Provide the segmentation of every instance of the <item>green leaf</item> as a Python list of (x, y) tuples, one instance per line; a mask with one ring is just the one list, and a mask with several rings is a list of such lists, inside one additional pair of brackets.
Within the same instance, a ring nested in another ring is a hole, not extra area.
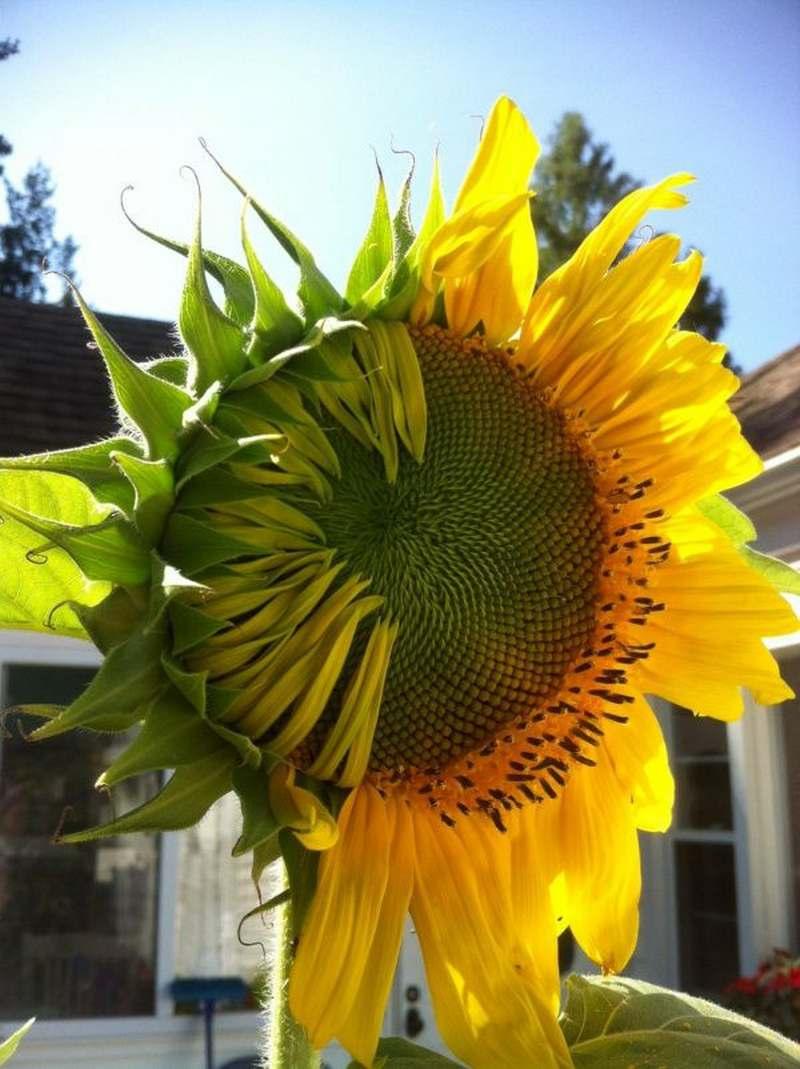
[(309, 249), (285, 226), (263, 208), (234, 176), (226, 170), (201, 139), (201, 145), (216, 164), (222, 173), (250, 202), (258, 215), (285, 251), (300, 268), (300, 283), (298, 292), (304, 311), (307, 324), (313, 323), (329, 314), (339, 312), (343, 306), (342, 298), (317, 266)]
[(268, 773), (273, 761), (266, 756), (260, 768), (241, 767), (234, 770), (233, 777), (233, 787), (239, 799), (243, 821), (242, 832), (231, 853), (236, 857), (241, 856), (277, 834), (280, 829), (280, 825), (273, 812), (270, 803)]
[(127, 512), (133, 507), (134, 496), (131, 488), (112, 463), (111, 453), (124, 453), (135, 457), (141, 455), (141, 447), (129, 438), (117, 437), (82, 447), (0, 460), (0, 469), (48, 471), (74, 477), (88, 487), (95, 499), (116, 505)]
[(446, 209), (442, 192), (438, 159), (438, 154), (434, 160), (429, 200), (421, 228), (401, 263), (396, 268), (387, 299), (379, 303), (375, 313), (384, 319), (404, 320), (418, 292), (420, 267), (423, 253), (433, 235), (445, 219)]
[(78, 527), (100, 523), (109, 515), (110, 506), (98, 503), (84, 484), (67, 475), (39, 470), (0, 471), (0, 547), (3, 557), (3, 566), (0, 570), (0, 624), (9, 628), (49, 631), (76, 637), (85, 637), (85, 631), (71, 604), (75, 602), (92, 607), (108, 594), (108, 583), (89, 580), (67, 551), (54, 546), (44, 556), (36, 553), (42, 547), (42, 535), (25, 521), (30, 515), (49, 517), (51, 521)]
[(363, 295), (383, 273), (387, 265), (391, 263), (393, 254), (393, 231), (383, 175), (378, 165), (378, 184), (372, 217), (366, 235), (357, 253), (349, 275), (345, 293), (347, 301), (352, 305), (356, 305)]
[(238, 461), (250, 451), (258, 451), (253, 462), (259, 462), (268, 459), (271, 436), (261, 435), (239, 438), (231, 437), (215, 429), (204, 427), (198, 430), (191, 445), (182, 456), (177, 466), (177, 478), (176, 487), (179, 492), (187, 482), (201, 473), (235, 456)]
[(141, 628), (126, 641), (112, 649), (88, 687), (59, 717), (36, 730), (31, 737), (37, 740), (60, 734), (77, 727), (88, 728), (99, 731), (116, 731), (125, 730), (142, 719), (149, 704), (168, 684), (161, 663), (161, 654), (164, 641), (164, 630)]
[(122, 412), (139, 428), (147, 443), (149, 459), (172, 458), (178, 453), (177, 437), (181, 429), (183, 413), (191, 403), (191, 397), (180, 388), (148, 372), (131, 360), (117, 344), (88, 307), (78, 291), (73, 290), (81, 311), (105, 362), (115, 398)]
[(262, 761), (263, 757), (262, 751), (254, 744), (250, 738), (214, 719), (217, 711), (215, 706), (224, 692), (227, 700), (219, 703), (224, 706), (229, 703), (227, 698), (236, 696), (233, 692), (207, 686), (207, 701), (208, 707), (205, 717), (206, 722), (211, 729), (231, 747), (235, 750), (239, 756), (241, 764), (254, 768), (258, 768)]
[(800, 595), (800, 572), (782, 560), (760, 553), (745, 544), (756, 540), (757, 532), (749, 517), (728, 500), (720, 495), (715, 495), (699, 502), (698, 507), (702, 514), (722, 530), (731, 540), (747, 563), (751, 567), (779, 591)]
[(275, 493), (274, 489), (241, 479), (228, 470), (218, 466), (198, 475), (183, 489), (177, 503), (177, 507), (189, 509), (216, 505), (226, 502), (249, 501)]
[[(462, 1065), (442, 1055), (427, 1049), (406, 1039), (395, 1037), (380, 1039), (376, 1054), (375, 1069), (465, 1069)], [(363, 1069), (360, 1063), (352, 1061), (347, 1069)]]
[(241, 238), (255, 294), (255, 310), (252, 328), (255, 332), (248, 354), (252, 359), (260, 361), (295, 344), (302, 336), (304, 329), (303, 321), (288, 305), (282, 292), (266, 272), (253, 247), (246, 229), (246, 212), (251, 202), (246, 197), (241, 218)]
[(173, 768), (198, 761), (222, 750), (226, 744), (206, 724), (193, 707), (176, 691), (168, 690), (153, 701), (137, 737), (114, 761), (98, 780), (97, 785), (111, 786), (131, 776), (150, 771)]
[(100, 826), (62, 836), (60, 843), (79, 843), (131, 832), (151, 832), (184, 829), (198, 822), (214, 802), (230, 790), (232, 771), (236, 758), (230, 749), (224, 749), (191, 764), (179, 766), (166, 785), (155, 797), (119, 818)]
[[(257, 888), (265, 868), (281, 856), (281, 852), (278, 836), (263, 841), (254, 848), (251, 870), (251, 877)], [(281, 892), (281, 901), (285, 901), (289, 896), (288, 888), (285, 892)]]
[(141, 535), (149, 545), (156, 545), (160, 539), (164, 524), (174, 500), (174, 480), (170, 463), (165, 460), (148, 461), (122, 453), (111, 453), (111, 459), (122, 471), (130, 483), (134, 491), (134, 522)]
[(635, 1069), (725, 1069), (789, 1069), (800, 1064), (800, 1046), (756, 1023), (706, 1001), (643, 982), (616, 978), (570, 976), (567, 981), (567, 998), (561, 1022), (576, 1068)]
[(172, 658), (164, 652), (162, 656), (162, 664), (166, 675), (181, 694), (201, 716), (206, 713), (206, 683), (209, 672), (191, 672), (185, 670)]
[(246, 371), (233, 382), (225, 400), (231, 403), (231, 393), (245, 390), (268, 380), (290, 363), (290, 370), (296, 374), (302, 374), (305, 359), (306, 373), (310, 379), (316, 377), (324, 380), (339, 381), (346, 381), (324, 360), (315, 364), (309, 362), (308, 358), (313, 351), (317, 350), (333, 336), (352, 331), (364, 331), (364, 325), (357, 319), (339, 319), (329, 315), (315, 323), (306, 334), (300, 343), (275, 355), (264, 364)]
[(404, 260), (415, 239), (415, 233), (411, 219), (411, 203), (412, 183), (415, 166), (413, 162), (409, 173), (403, 184), (397, 211), (392, 221), (392, 227), (394, 243), (393, 259), (395, 268)]
[(168, 355), (141, 362), (139, 366), (143, 368), (151, 374), (165, 381), (182, 388), (186, 387), (189, 375), (189, 358), (185, 356)]
[[(225, 295), (225, 313), (243, 327), (248, 325), (253, 316), (254, 302), (252, 286), (246, 270), (236, 262), (210, 250), (202, 250), (204, 269), (222, 285)], [(123, 212), (130, 223), (139, 232), (162, 246), (188, 258), (190, 245), (161, 236), (141, 226), (129, 215), (123, 202)]]
[(726, 498), (720, 495), (714, 495), (698, 502), (698, 507), (702, 514), (727, 534), (731, 540), (737, 547), (755, 540), (757, 536), (756, 530), (749, 517)]
[(98, 524), (82, 527), (53, 520), (17, 507), (5, 499), (0, 499), (0, 509), (46, 540), (45, 544), (40, 543), (28, 557), (33, 560), (38, 557), (45, 563), (50, 546), (57, 546), (66, 551), (90, 580), (115, 582), (124, 585), (138, 585), (148, 581), (150, 570), (147, 549), (131, 524), (119, 514), (110, 516)]
[(181, 601), (176, 600), (170, 606), (169, 613), (173, 638), (172, 652), (177, 655), (182, 654), (228, 626), (227, 621), (210, 616), (194, 606), (188, 605)]
[(108, 595), (95, 606), (83, 606), (73, 603), (71, 607), (78, 617), (93, 643), (105, 655), (113, 648), (128, 639), (136, 628), (143, 623), (144, 606), (132, 597), (128, 589), (121, 587), (114, 587)]
[(184, 573), (191, 576), (200, 572), (209, 567), (244, 555), (249, 556), (258, 555), (253, 547), (242, 541), (227, 536), (213, 526), (203, 523), (181, 514), (173, 514), (169, 519), (162, 544), (163, 555)]
[(35, 1017), (30, 1019), (5, 1040), (0, 1043), (0, 1066), (4, 1065), (16, 1051), (20, 1043), (32, 1026), (36, 1019)]
[(305, 916), (313, 898), (316, 887), (319, 858), (319, 852), (308, 850), (301, 844), (291, 830), (285, 828), (279, 832), (279, 845), (286, 867), (292, 899), (292, 918), (295, 934), (299, 934), (302, 929)]
[(800, 595), (800, 573), (784, 561), (761, 553), (746, 546), (741, 546), (739, 551), (747, 563), (774, 587), (779, 591)]
[(212, 299), (206, 278), (201, 241), (201, 196), (198, 184), (198, 196), (194, 239), (189, 253), (186, 279), (179, 316), (179, 326), (181, 334), (194, 359), (190, 385), (201, 395), (215, 382), (226, 384), (245, 366), (244, 337), (241, 327), (224, 315)]

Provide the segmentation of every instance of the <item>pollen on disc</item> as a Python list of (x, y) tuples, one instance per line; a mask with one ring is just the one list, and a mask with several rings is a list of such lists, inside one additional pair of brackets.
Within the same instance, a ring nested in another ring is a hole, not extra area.
[[(313, 514), (350, 573), (371, 577), (370, 592), (381, 593), (399, 627), (373, 743), (370, 767), (384, 770), (439, 766), (483, 744), (504, 725), (528, 714), (558, 689), (566, 668), (593, 632), (604, 526), (589, 465), (561, 415), (516, 373), (505, 355), (431, 327), (410, 331), (423, 373), (428, 409), (428, 439), (422, 465), (403, 451), (396, 484), (387, 484), (381, 457), (338, 429), (330, 435), (343, 469), (331, 500)], [(366, 632), (353, 650), (353, 664), (362, 653)]]

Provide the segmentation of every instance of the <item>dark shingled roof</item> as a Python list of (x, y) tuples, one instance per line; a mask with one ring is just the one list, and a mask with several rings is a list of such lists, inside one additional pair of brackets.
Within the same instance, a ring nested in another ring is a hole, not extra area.
[[(78, 309), (0, 297), (0, 457), (71, 447), (111, 435), (117, 425), (109, 401), (110, 393), (101, 356), (89, 348), (91, 337)], [(100, 321), (128, 355), (139, 361), (180, 350), (172, 324), (161, 321), (100, 313)]]
[(774, 358), (745, 377), (739, 393), (732, 399), (732, 406), (743, 426), (747, 438), (755, 450), (765, 459), (800, 445), (800, 344)]
[[(0, 298), (0, 457), (63, 448), (109, 436), (115, 428), (104, 370), (99, 354), (86, 349), (91, 338), (77, 309)], [(747, 376), (732, 403), (750, 443), (766, 458), (800, 444), (800, 345), (780, 355)], [(129, 356), (139, 360), (180, 351), (172, 323), (101, 313), (98, 318)]]

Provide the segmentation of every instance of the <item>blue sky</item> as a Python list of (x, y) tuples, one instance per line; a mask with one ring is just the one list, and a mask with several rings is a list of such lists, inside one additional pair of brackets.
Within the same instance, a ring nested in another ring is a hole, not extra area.
[[(185, 162), (197, 167), (203, 187), (205, 244), (237, 256), (239, 201), (202, 154), (196, 139), (201, 134), (234, 172), (311, 246), (331, 279), (342, 282), (367, 221), (374, 189), (373, 145), (395, 190), (404, 176), (405, 158), (391, 154), (391, 144), (414, 150), (418, 158), (417, 210), (424, 204), (433, 148), (440, 143), (446, 189), (451, 199), (474, 147), (480, 116), (503, 91), (516, 98), (543, 139), (564, 110), (582, 110), (595, 134), (610, 144), (621, 167), (647, 181), (684, 168), (698, 175), (690, 208), (652, 222), (675, 230), (706, 254), (708, 271), (729, 296), (730, 320), (725, 338), (740, 362), (750, 368), (800, 341), (798, 206), (800, 202), (800, 4), (795, 0), (570, 0), (402, 2), (398, 3), (141, 0), (0, 0), (0, 35), (20, 38), (21, 54), (0, 65), (0, 129), (15, 145), (6, 170), (13, 181), (41, 157), (57, 179), (58, 226), (81, 244), (76, 266), (86, 298), (98, 309), (165, 318), (174, 316), (182, 284), (183, 262), (135, 233), (118, 211), (119, 190), (134, 184), (128, 207), (141, 223), (172, 236), (187, 238), (193, 217), (193, 187), (178, 171)], [(258, 247), (272, 274), (289, 287), (294, 276), (267, 237)]]

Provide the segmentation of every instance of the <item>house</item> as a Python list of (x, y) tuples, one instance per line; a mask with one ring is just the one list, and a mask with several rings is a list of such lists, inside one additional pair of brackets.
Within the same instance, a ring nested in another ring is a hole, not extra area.
[[(35, 1011), (40, 1019), (14, 1064), (58, 1069), (188, 1069), (202, 1063), (202, 1026), (198, 1017), (176, 1012), (167, 987), (175, 975), (241, 975), (250, 980), (262, 961), (260, 928), (244, 929), (245, 947), (236, 940), (237, 921), (255, 904), (247, 863), (229, 858), (239, 820), (234, 800), (224, 798), (195, 830), (153, 837), (137, 836), (68, 848), (52, 846), (51, 835), (63, 821), (92, 822), (108, 818), (110, 802), (89, 786), (119, 744), (114, 736), (68, 735), (31, 747), (24, 740), (25, 718), (11, 717), (0, 747), (0, 1036)], [(643, 836), (644, 881), (641, 938), (629, 972), (634, 976), (713, 995), (738, 973), (750, 971), (775, 946), (797, 946), (800, 929), (800, 709), (796, 700), (777, 710), (753, 709), (740, 723), (727, 725), (660, 704), (659, 713), (669, 740), (680, 793), (674, 828), (667, 836)], [(87, 351), (87, 333), (76, 310), (0, 299), (0, 456), (64, 447), (112, 433), (108, 389), (98, 355)], [(748, 376), (735, 404), (748, 436), (765, 460), (764, 474), (731, 497), (755, 519), (760, 547), (800, 566), (800, 346)], [(99, 659), (88, 643), (23, 632), (0, 632), (0, 707), (30, 701), (65, 703), (85, 685)], [(438, 1045), (417, 940), (408, 929), (385, 1029), (396, 1034), (418, 1029), (418, 1041)], [(130, 355), (145, 360), (178, 348), (170, 323), (108, 315), (100, 319)], [(216, 1017), (216, 1061), (253, 1055), (258, 1019), (255, 1009), (238, 1009)], [(773, 643), (787, 677), (800, 692), (800, 633)], [(125, 809), (155, 785), (136, 781), (122, 804)], [(348, 1060), (333, 1050), (327, 1058), (336, 1069)], [(572, 966), (589, 968), (576, 952)]]

